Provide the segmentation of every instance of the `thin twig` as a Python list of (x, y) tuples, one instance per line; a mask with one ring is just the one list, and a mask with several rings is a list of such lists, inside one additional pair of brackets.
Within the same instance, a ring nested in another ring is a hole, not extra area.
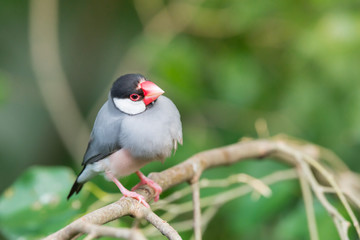
[[(345, 196), (347, 196), (348, 199), (353, 202), (353, 205), (358, 206), (356, 207), (360, 208), (360, 199), (355, 197), (352, 192), (348, 192), (342, 191)], [(329, 187), (321, 187), (323, 192), (328, 193), (336, 194), (336, 192), (333, 188)]]
[(92, 240), (96, 238), (96, 235), (94, 234), (89, 234), (83, 239), (86, 240)]
[(308, 226), (311, 240), (318, 240), (318, 234), (316, 222), (315, 213), (313, 203), (313, 197), (308, 183), (303, 173), (299, 168), (298, 172), (300, 184), (303, 195), (305, 208), (308, 222)]
[[(211, 219), (211, 218), (216, 212), (219, 208), (228, 202), (245, 195), (249, 193), (253, 190), (257, 191), (250, 185), (243, 185), (227, 191), (222, 191), (210, 197), (213, 198), (208, 197), (206, 201), (200, 200), (201, 208), (207, 208), (202, 215), (202, 233)], [(160, 218), (170, 221), (180, 214), (184, 214), (193, 210), (191, 201), (179, 204), (174, 204), (164, 205), (158, 209), (165, 210), (165, 213)], [(276, 172), (257, 180), (262, 182), (266, 186), (274, 184), (278, 182), (295, 179), (297, 178), (297, 172), (293, 169), (286, 170), (281, 170)], [(191, 230), (193, 227), (193, 219), (184, 221), (172, 223), (172, 226), (180, 232), (185, 231)], [(153, 229), (149, 227), (145, 227), (144, 232), (146, 236), (159, 236)], [(222, 182), (221, 186), (224, 186), (222, 180), (214, 180), (202, 179), (200, 182), (200, 186), (209, 187), (209, 181)], [(192, 192), (190, 188), (184, 188), (191, 191), (183, 191), (183, 195), (180, 197), (184, 197)], [(232, 175), (226, 179), (229, 181), (228, 185), (233, 184)], [(173, 199), (173, 195), (170, 195), (171, 200)], [(214, 199), (220, 199), (215, 202)], [(237, 174), (233, 176), (241, 175), (242, 174)], [(163, 200), (166, 201), (167, 197)], [(179, 190), (181, 191), (185, 189)]]
[[(309, 165), (304, 161), (301, 154), (294, 149), (290, 148), (286, 145), (284, 143), (280, 143), (278, 147), (282, 154), (287, 154), (296, 160), (298, 165), (301, 169), (302, 173), (305, 175), (318, 199), (325, 208), (330, 214), (342, 240), (347, 240), (348, 238), (347, 234), (350, 224), (338, 211), (333, 205), (331, 205), (323, 193), (323, 192), (319, 191), (320, 186), (312, 172)], [(343, 237), (346, 236), (346, 238)]]
[(200, 197), (200, 190), (198, 178), (191, 183), (191, 186), (193, 194), (192, 193), (193, 199), (193, 212), (194, 210), (193, 217), (193, 223), (195, 240), (200, 240), (202, 239), (201, 222), (202, 224), (201, 217)]
[(213, 206), (206, 209), (203, 214), (202, 231), (203, 234), (207, 228), (207, 227), (210, 222), (210, 221), (215, 215), (218, 211), (220, 209), (221, 205), (213, 205)]
[(249, 185), (254, 188), (257, 192), (266, 197), (270, 197), (272, 193), (270, 188), (260, 180), (249, 175), (247, 174), (242, 173), (238, 174), (230, 175), (228, 178), (224, 179), (211, 180), (209, 179), (202, 179), (200, 182), (200, 188), (206, 188), (223, 187), (227, 187), (235, 183), (245, 183)]
[[(264, 195), (256, 188), (254, 188), (254, 185), (249, 182), (243, 182), (249, 184), (230, 189), (231, 190), (220, 192), (222, 193), (202, 198), (200, 201), (202, 208), (210, 206), (214, 204), (223, 204), (226, 202), (230, 201), (248, 193), (254, 190), (259, 192), (262, 195), (267, 197), (271, 195)], [(161, 208), (167, 212), (162, 217), (169, 220), (169, 216), (175, 216), (181, 213), (189, 212), (193, 210), (193, 205), (191, 201), (178, 204), (168, 204), (161, 207)], [(297, 177), (295, 170), (283, 170), (285, 171), (280, 171), (275, 173), (268, 176), (270, 179), (274, 176), (279, 176), (280, 172), (284, 175), (279, 179), (283, 180)], [(204, 179), (200, 181), (200, 186), (210, 187), (209, 182), (215, 181), (216, 183), (223, 180), (212, 180)], [(268, 190), (269, 188), (265, 183), (258, 179), (255, 179), (265, 185)], [(232, 179), (231, 177), (228, 179)]]
[(323, 167), (316, 161), (310, 157), (305, 155), (304, 158), (308, 163), (319, 171), (326, 179), (329, 183), (331, 187), (333, 187), (341, 202), (345, 208), (350, 217), (352, 221), (358, 236), (359, 239), (360, 237), (360, 226), (358, 221), (348, 202), (345, 197), (340, 188), (334, 179), (334, 176), (331, 174)]
[(172, 240), (180, 240), (182, 239), (176, 230), (172, 227), (165, 221), (158, 216), (153, 212), (149, 210), (145, 212), (144, 218), (154, 226), (165, 236), (169, 239)]

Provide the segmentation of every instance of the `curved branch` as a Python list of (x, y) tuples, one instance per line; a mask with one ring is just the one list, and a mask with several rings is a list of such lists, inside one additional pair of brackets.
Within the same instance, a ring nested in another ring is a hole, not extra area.
[(319, 239), (318, 235), (317, 228), (315, 213), (313, 205), (313, 198), (311, 190), (309, 184), (306, 179), (303, 172), (300, 170), (298, 170), (300, 185), (303, 194), (305, 209), (306, 213), (308, 222), (308, 226), (311, 240), (317, 240)]
[(153, 212), (151, 211), (147, 211), (144, 217), (144, 218), (154, 226), (164, 235), (169, 239), (172, 240), (181, 240), (181, 238), (180, 236), (175, 229), (170, 226), (167, 222), (163, 220)]
[(121, 238), (129, 239), (132, 237), (135, 239), (142, 240), (146, 240), (142, 233), (137, 230), (133, 229), (120, 228), (116, 228), (107, 226), (102, 226), (94, 224), (84, 222), (76, 225), (75, 227), (79, 233), (84, 233), (88, 234), (94, 238), (108, 236), (106, 237)]
[[(180, 183), (189, 181), (196, 176), (200, 176), (202, 171), (208, 168), (223, 165), (228, 165), (243, 160), (251, 158), (262, 158), (269, 155), (276, 150), (276, 143), (268, 140), (256, 140), (258, 141), (246, 142), (241, 142), (224, 147), (206, 151), (197, 154), (185, 161), (160, 173), (153, 173), (148, 177), (156, 182), (165, 190)], [(57, 232), (49, 236), (47, 239), (70, 239), (79, 233), (75, 227), (78, 222), (85, 222), (100, 225), (114, 220), (125, 215), (133, 215), (141, 217), (139, 211), (143, 206), (133, 199), (129, 198), (123, 198), (115, 202), (85, 215)], [(147, 201), (149, 201), (153, 198), (155, 193), (154, 190), (146, 185), (144, 185), (135, 191), (144, 196)]]
[[(308, 146), (301, 146), (297, 145), (296, 148), (292, 145), (279, 140), (263, 140), (243, 141), (235, 144), (202, 152), (195, 155), (183, 162), (159, 173), (152, 173), (148, 176), (161, 186), (163, 190), (167, 189), (184, 182), (189, 182), (193, 179), (199, 177), (204, 170), (210, 168), (225, 165), (230, 165), (240, 161), (251, 159), (262, 159), (265, 157), (270, 157), (290, 165), (299, 167), (303, 171), (306, 178), (322, 205), (329, 211), (333, 213), (332, 205), (330, 208), (323, 192), (319, 193), (319, 184), (316, 180), (314, 175), (310, 170), (310, 164), (306, 159), (309, 155), (318, 154), (311, 149), (308, 154)], [(144, 210), (146, 208), (135, 200), (130, 198), (123, 198), (115, 202), (88, 214), (48, 237), (48, 239), (68, 239), (79, 233), (72, 228), (80, 221), (96, 224), (103, 224), (125, 215), (132, 215), (138, 218), (146, 217)], [(155, 194), (154, 190), (145, 184), (135, 191), (144, 196), (147, 201), (151, 200)], [(337, 212), (332, 216), (336, 223), (346, 224), (349, 223)], [(338, 233), (342, 234), (346, 232)]]

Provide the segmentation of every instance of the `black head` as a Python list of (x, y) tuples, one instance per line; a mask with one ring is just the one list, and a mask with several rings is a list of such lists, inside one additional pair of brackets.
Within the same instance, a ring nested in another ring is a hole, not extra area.
[(157, 98), (165, 92), (152, 82), (145, 79), (145, 77), (139, 74), (128, 74), (120, 77), (115, 81), (110, 91), (112, 101), (117, 109), (121, 111), (130, 115), (135, 115), (144, 112), (147, 108), (151, 106), (150, 104), (154, 104)]
[(139, 87), (139, 83), (146, 80), (144, 76), (140, 74), (127, 74), (118, 78), (113, 84), (110, 92), (112, 98), (120, 98), (125, 99), (123, 98), (128, 98), (133, 94), (138, 94), (142, 99), (144, 96), (143, 90)]

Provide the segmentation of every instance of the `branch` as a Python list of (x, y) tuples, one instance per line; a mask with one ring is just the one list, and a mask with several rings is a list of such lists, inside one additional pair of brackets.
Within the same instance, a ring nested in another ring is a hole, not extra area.
[[(90, 233), (86, 229), (84, 230), (87, 226), (86, 224), (98, 225), (106, 223), (126, 215), (130, 215), (139, 218), (144, 218), (150, 223), (156, 227), (162, 234), (168, 237), (168, 239), (175, 240), (181, 239), (178, 233), (165, 221), (160, 218), (154, 213), (143, 205), (137, 201), (131, 198), (124, 198), (116, 202), (94, 211), (78, 219), (64, 228), (57, 232), (44, 239), (71, 239), (79, 233)], [(95, 234), (91, 232), (93, 235)]]
[[(221, 206), (233, 200), (250, 193), (254, 190), (265, 197), (269, 197), (270, 193), (266, 195), (253, 186), (248, 182), (243, 180), (251, 177), (245, 174), (236, 174), (231, 176), (226, 179), (213, 180), (205, 179), (201, 179), (199, 183), (201, 189), (211, 187), (219, 187), (223, 188), (235, 183), (246, 183), (246, 185), (242, 185), (230, 190), (220, 192), (212, 196), (201, 200), (200, 204), (202, 208), (207, 208), (202, 215), (202, 234), (206, 229), (207, 225), (217, 212)], [(170, 221), (180, 214), (184, 214), (192, 211), (192, 206), (191, 202), (180, 203), (176, 205), (170, 203), (175, 200), (186, 196), (191, 193), (191, 188), (184, 188), (172, 194), (160, 201), (152, 205), (152, 209), (161, 209), (166, 212), (161, 216), (164, 220)], [(270, 174), (260, 179), (256, 179), (257, 181), (262, 183), (262, 185), (269, 189), (268, 185), (271, 185), (283, 181), (297, 179), (297, 175), (295, 169), (290, 169), (288, 170), (281, 170)], [(193, 229), (193, 220), (187, 220), (183, 221), (172, 223), (172, 226), (179, 232), (189, 231)], [(160, 236), (149, 227), (145, 227), (143, 230), (144, 234), (149, 237)], [(234, 182), (235, 179), (242, 180)]]
[[(268, 140), (262, 140), (244, 141), (231, 145), (202, 152), (195, 155), (183, 162), (160, 173), (152, 173), (148, 176), (165, 190), (184, 182), (189, 182), (196, 177), (200, 177), (204, 170), (218, 166), (229, 165), (242, 161), (250, 159), (262, 159), (266, 157), (271, 157), (277, 160), (293, 166), (300, 167), (315, 194), (321, 203), (333, 218), (336, 225), (342, 227), (338, 229), (340, 236), (347, 236), (347, 230), (344, 226), (349, 223), (344, 218), (327, 200), (323, 192), (320, 192), (321, 187), (310, 168), (310, 166), (314, 167), (316, 160), (309, 161), (310, 156), (307, 153), (307, 149), (311, 149), (309, 153), (314, 154), (314, 148), (309, 148), (306, 146), (298, 146), (295, 148), (290, 144), (283, 141), (270, 139)], [(68, 239), (79, 233), (72, 227), (80, 221), (100, 225), (126, 215), (131, 215), (140, 218), (144, 218), (144, 207), (135, 200), (130, 198), (123, 198), (115, 202), (88, 214), (77, 220), (47, 238), (49, 239), (53, 238), (60, 239)], [(224, 193), (220, 196), (212, 196), (201, 199), (201, 206), (218, 204), (234, 197), (235, 193), (229, 194)], [(135, 191), (144, 196), (148, 202), (154, 197), (154, 190), (146, 185)], [(320, 169), (314, 168), (317, 173), (322, 175), (326, 174)], [(337, 191), (336, 184), (335, 189), (338, 196), (345, 196)], [(347, 200), (340, 197), (342, 204)], [(334, 183), (331, 182), (330, 187), (334, 188)], [(332, 175), (326, 172), (327, 176)], [(282, 176), (277, 176), (281, 179)]]
[(298, 172), (300, 183), (301, 188), (303, 195), (305, 208), (308, 222), (308, 226), (310, 234), (310, 239), (313, 240), (318, 240), (318, 235), (316, 222), (315, 213), (313, 205), (313, 198), (310, 187), (303, 172), (299, 169)]
[(146, 240), (146, 239), (143, 234), (139, 231), (134, 229), (121, 228), (117, 228), (106, 226), (102, 226), (94, 224), (83, 222), (84, 223), (79, 223), (73, 227), (80, 233), (85, 233), (92, 237), (93, 238), (101, 237), (102, 236), (106, 237), (121, 238), (129, 239), (133, 237), (135, 239), (142, 240)]
[(201, 219), (201, 215), (200, 196), (200, 191), (199, 182), (197, 178), (195, 178), (191, 185), (193, 193), (193, 199), (194, 219), (193, 223), (195, 240), (201, 240), (202, 238), (201, 223), (202, 223)]
[(144, 218), (154, 226), (164, 235), (169, 239), (172, 240), (181, 240), (181, 238), (180, 236), (175, 229), (172, 228), (167, 222), (163, 220), (155, 214), (155, 213), (148, 209), (145, 210), (147, 210), (145, 216), (144, 214)]
[[(304, 175), (309, 182), (315, 194), (320, 202), (330, 214), (337, 229), (340, 237), (343, 240), (348, 240), (348, 231), (350, 224), (328, 200), (324, 194), (321, 190), (321, 186), (316, 179), (313, 172), (311, 170), (309, 163), (318, 170), (320, 174), (328, 180), (332, 175), (325, 170), (318, 162), (306, 155), (301, 153), (296, 150), (291, 148), (287, 145), (282, 142), (279, 146), (279, 156), (284, 156), (288, 155), (288, 157), (294, 159)], [(334, 187), (334, 182), (330, 181), (328, 182)], [(336, 191), (340, 199), (342, 194)], [(334, 189), (336, 190), (336, 185)]]

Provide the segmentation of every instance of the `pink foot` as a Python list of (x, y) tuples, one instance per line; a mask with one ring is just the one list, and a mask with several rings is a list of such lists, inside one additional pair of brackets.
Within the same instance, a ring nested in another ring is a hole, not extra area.
[(148, 178), (142, 173), (139, 171), (136, 172), (136, 173), (140, 179), (140, 182), (132, 188), (132, 191), (136, 190), (138, 188), (142, 185), (147, 185), (155, 190), (155, 195), (154, 200), (155, 202), (159, 200), (159, 195), (161, 194), (162, 190), (162, 188), (156, 183), (152, 180)]
[(149, 204), (148, 204), (143, 196), (135, 192), (130, 191), (125, 188), (119, 181), (118, 179), (113, 176), (111, 172), (106, 171), (106, 175), (116, 184), (123, 195), (122, 199), (123, 198), (126, 197), (130, 197), (135, 199), (139, 201), (139, 203), (143, 204), (145, 207), (150, 208)]
[(148, 204), (143, 196), (135, 192), (131, 191), (126, 190), (128, 191), (124, 192), (122, 192), (123, 196), (122, 198), (126, 197), (130, 197), (135, 199), (139, 201), (139, 203), (143, 204), (145, 207), (150, 208), (149, 204)]

